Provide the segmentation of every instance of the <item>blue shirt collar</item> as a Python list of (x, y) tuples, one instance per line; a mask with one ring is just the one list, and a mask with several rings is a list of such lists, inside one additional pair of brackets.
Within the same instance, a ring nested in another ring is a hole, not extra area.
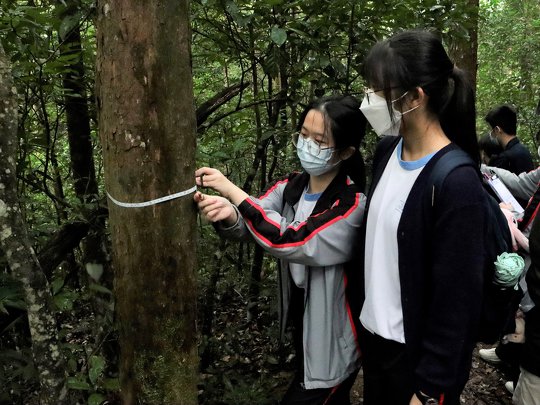
[(408, 170), (410, 171), (418, 169), (424, 167), (435, 154), (436, 152), (426, 155), (419, 159), (414, 161), (403, 161), (401, 157), (402, 155), (402, 149), (403, 137), (399, 142), (396, 149), (397, 157), (400, 165), (404, 170)]

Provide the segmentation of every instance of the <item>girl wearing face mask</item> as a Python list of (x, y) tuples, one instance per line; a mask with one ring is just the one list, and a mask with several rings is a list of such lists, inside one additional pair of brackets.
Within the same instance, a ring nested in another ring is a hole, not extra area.
[[(363, 355), (364, 381), (364, 404), (418, 405), (423, 404), (456, 405), (468, 377), (482, 300), (484, 228), (485, 224), (484, 196), (478, 165), (479, 153), (475, 129), (474, 92), (464, 72), (453, 65), (437, 36), (424, 31), (405, 31), (377, 44), (372, 48), (365, 61), (365, 77), (370, 89), (366, 92), (361, 109), (376, 132), (383, 137), (374, 156), (373, 175), (361, 240), (363, 262), (360, 291), (362, 300), (360, 342)], [(451, 171), (435, 194), (429, 175), (442, 155), (460, 147), (471, 157), (470, 165), (458, 167)]]
[(357, 250), (353, 242), (358, 240), (358, 234), (364, 211), (365, 197), (362, 193), (365, 182), (363, 162), (359, 152), (359, 146), (365, 134), (366, 119), (359, 110), (359, 103), (351, 96), (333, 96), (310, 103), (300, 117), (298, 131), (292, 139), (304, 172), (290, 174), (287, 179), (278, 182), (259, 198), (251, 197), (232, 183), (216, 169), (204, 167), (195, 172), (197, 185), (211, 188), (220, 193), (221, 197), (207, 195), (197, 192), (194, 198), (202, 214), (216, 225), (216, 229), (223, 236), (240, 239), (252, 239), (280, 261), (279, 288), (279, 312), (282, 338), (288, 325), (292, 325), (297, 361), (297, 374), (280, 404), (340, 405), (350, 404), (349, 392), (358, 372), (359, 364), (359, 352), (356, 338), (359, 310), (356, 291), (350, 291), (358, 283), (358, 264), (352, 264)]

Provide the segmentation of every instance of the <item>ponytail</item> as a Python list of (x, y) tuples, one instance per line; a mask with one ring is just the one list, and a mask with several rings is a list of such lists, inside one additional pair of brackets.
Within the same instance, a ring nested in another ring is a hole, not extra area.
[(442, 107), (439, 113), (439, 117), (442, 129), (451, 141), (455, 143), (466, 152), (467, 152), (476, 163), (480, 164), (480, 157), (477, 137), (476, 132), (476, 116), (474, 91), (466, 72), (454, 66), (449, 76), (448, 91), (449, 92), (447, 101)]

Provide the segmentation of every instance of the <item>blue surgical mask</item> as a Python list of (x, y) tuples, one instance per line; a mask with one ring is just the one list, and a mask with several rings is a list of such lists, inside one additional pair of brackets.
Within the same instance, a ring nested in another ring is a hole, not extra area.
[[(341, 163), (340, 159), (339, 161), (333, 163), (329, 163), (335, 150), (334, 148), (328, 148), (320, 149), (318, 145), (311, 139), (306, 139), (300, 136), (297, 143), (297, 154), (304, 170), (309, 174), (315, 176), (319, 176), (328, 172)], [(318, 153), (314, 153), (314, 151), (318, 151)]]

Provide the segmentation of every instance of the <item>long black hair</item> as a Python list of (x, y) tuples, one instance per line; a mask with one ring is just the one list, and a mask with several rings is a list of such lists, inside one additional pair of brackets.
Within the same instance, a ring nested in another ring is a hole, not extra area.
[(310, 102), (303, 111), (299, 118), (297, 130), (300, 130), (309, 111), (314, 110), (321, 112), (323, 115), (325, 123), (325, 131), (329, 131), (334, 141), (336, 150), (339, 151), (352, 146), (355, 150), (354, 154), (342, 163), (342, 169), (363, 192), (366, 184), (365, 166), (363, 158), (359, 150), (360, 145), (365, 135), (366, 131), (367, 120), (361, 111), (359, 110), (360, 104), (355, 97), (348, 95), (334, 95), (321, 98)]
[(403, 93), (421, 87), (428, 98), (427, 110), (438, 117), (442, 128), (448, 138), (469, 154), (477, 164), (480, 159), (476, 131), (474, 90), (467, 76), (466, 72), (456, 67), (449, 58), (439, 38), (432, 33), (421, 30), (404, 31), (374, 45), (366, 58), (364, 66), (364, 76), (368, 84), (376, 90), (383, 90), (390, 111), (392, 99), (392, 90), (400, 89)]

